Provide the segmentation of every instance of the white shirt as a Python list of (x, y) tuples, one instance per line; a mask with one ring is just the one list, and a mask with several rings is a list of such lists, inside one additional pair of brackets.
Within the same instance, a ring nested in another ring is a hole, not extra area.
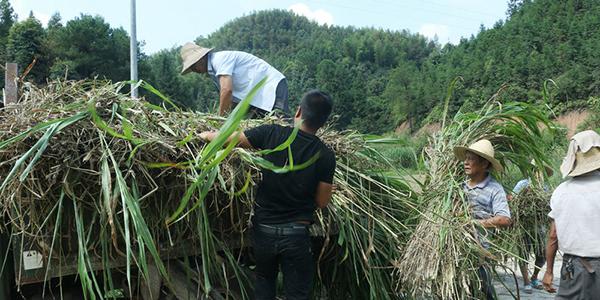
[(548, 216), (554, 219), (558, 238), (559, 248), (565, 253), (578, 256), (587, 257), (600, 257), (600, 171), (595, 171), (589, 174), (575, 177), (568, 180), (559, 185), (554, 192), (551, 199), (551, 211)]
[(260, 58), (244, 52), (238, 51), (221, 51), (209, 53), (208, 62), (208, 74), (214, 76), (228, 75), (232, 77), (233, 85), (233, 93), (234, 101), (238, 102), (244, 99), (253, 88), (265, 77), (267, 77), (267, 81), (263, 87), (259, 90), (251, 101), (251, 105), (269, 112), (273, 110), (276, 96), (276, 89), (279, 82), (285, 78), (283, 74)]

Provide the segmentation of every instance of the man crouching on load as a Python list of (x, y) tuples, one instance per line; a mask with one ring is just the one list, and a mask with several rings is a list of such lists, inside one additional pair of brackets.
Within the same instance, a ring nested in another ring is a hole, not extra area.
[[(314, 90), (305, 94), (295, 115), (295, 123), (302, 122), (296, 137), (290, 146), (294, 161), (299, 164), (305, 162), (318, 155), (316, 162), (303, 169), (280, 174), (264, 169), (262, 171), (263, 179), (259, 184), (254, 208), (253, 225), (253, 246), (256, 263), (255, 300), (274, 300), (276, 296), (276, 280), (280, 268), (283, 275), (283, 282), (286, 299), (310, 299), (315, 270), (308, 227), (314, 222), (314, 214), (316, 207), (323, 208), (327, 206), (332, 195), (332, 184), (336, 162), (334, 152), (321, 141), (315, 134), (326, 122), (332, 110), (332, 100), (330, 96), (320, 91)], [(239, 135), (239, 146), (247, 148), (262, 149), (273, 149), (282, 144), (288, 139), (294, 128), (273, 124), (269, 124), (247, 130)], [(284, 167), (288, 163), (288, 150), (268, 153), (264, 158), (279, 167)], [(216, 137), (217, 132), (202, 132), (200, 138), (210, 141)]]
[[(511, 222), (511, 217), (506, 195), (502, 186), (490, 175), (490, 171), (494, 170), (498, 172), (502, 172), (502, 167), (498, 160), (494, 158), (494, 148), (489, 140), (483, 139), (474, 143), (468, 147), (455, 147), (454, 152), (456, 157), (464, 162), (464, 169), (468, 179), (463, 184), (463, 189), (469, 203), (471, 213), (473, 217), (484, 229), (479, 232), (480, 236), (479, 239), (483, 247), (487, 250), (490, 246), (486, 236), (488, 228), (502, 228), (510, 226)], [(495, 292), (491, 280), (491, 276), (485, 266), (481, 266), (478, 270), (481, 282), (482, 291), (487, 299), (495, 299)]]

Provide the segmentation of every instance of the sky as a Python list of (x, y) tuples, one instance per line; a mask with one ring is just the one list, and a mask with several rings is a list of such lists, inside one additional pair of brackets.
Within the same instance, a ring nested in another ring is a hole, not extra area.
[[(234, 19), (260, 10), (277, 9), (291, 10), (320, 24), (339, 26), (371, 27), (389, 30), (408, 30), (413, 33), (419, 33), (432, 39), (436, 36), (439, 43), (458, 43), (461, 37), (468, 37), (477, 33), (482, 23), (487, 29), (506, 16), (507, 0), (251, 0), (219, 0), (215, 1), (187, 0), (137, 0), (137, 39), (146, 43), (142, 49), (148, 55), (164, 49), (179, 46), (200, 36), (207, 36)], [(129, 32), (130, 26), (130, 0), (9, 0), (20, 21), (28, 16), (31, 11), (45, 25), (52, 14), (59, 12), (64, 23), (83, 14), (100, 15), (113, 27), (122, 27)]]

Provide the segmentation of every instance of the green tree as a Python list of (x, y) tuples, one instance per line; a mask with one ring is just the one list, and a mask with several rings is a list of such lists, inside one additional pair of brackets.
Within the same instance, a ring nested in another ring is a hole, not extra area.
[(8, 37), (9, 31), (12, 26), (17, 20), (17, 16), (14, 12), (8, 0), (0, 0), (0, 41), (2, 41), (1, 45), (5, 45), (6, 39)]
[[(448, 44), (443, 46), (420, 35), (409, 32), (335, 26), (323, 26), (284, 10), (261, 11), (230, 21), (212, 34), (198, 37), (195, 42), (221, 50), (239, 50), (251, 53), (265, 60), (284, 73), (288, 81), (292, 109), (296, 106), (303, 93), (312, 88), (323, 89), (334, 96), (338, 128), (353, 128), (366, 132), (386, 132), (403, 121), (410, 120), (413, 131), (427, 122), (437, 122), (449, 83), (459, 76), (463, 79), (453, 92), (449, 108), (451, 114), (461, 109), (475, 109), (492, 97), (496, 100), (542, 101), (541, 91), (545, 80), (551, 79), (558, 84), (549, 104), (559, 109), (577, 108), (587, 99), (600, 93), (600, 18), (600, 2), (593, 0), (508, 0), (507, 20), (499, 20), (490, 28), (481, 27), (477, 34), (463, 39), (456, 45)], [(128, 79), (129, 38), (122, 28), (113, 29), (100, 17), (83, 15), (63, 25), (57, 13), (50, 19), (45, 37), (40, 34), (40, 26), (33, 21), (27, 26), (20, 24), (12, 26), (14, 15), (7, 0), (0, 0), (0, 39), (4, 28), (17, 27), (13, 49), (21, 61), (46, 57), (50, 75), (77, 79), (97, 76), (114, 80)], [(176, 101), (196, 110), (212, 110), (218, 96), (212, 81), (204, 75), (179, 76), (181, 64), (178, 49), (169, 49), (150, 56), (140, 55), (140, 75)], [(41, 59), (32, 72), (36, 81), (43, 82), (44, 65)], [(34, 38), (21, 38), (29, 34)]]
[(48, 65), (47, 50), (45, 46), (45, 40), (46, 34), (40, 22), (31, 14), (26, 20), (14, 24), (10, 29), (7, 42), (7, 51), (6, 55), (8, 60), (15, 62), (19, 65), (21, 73), (25, 71), (27, 67), (35, 61), (35, 63), (27, 76), (38, 83), (44, 82), (48, 72)]
[[(316, 88), (327, 91), (333, 96), (335, 103), (334, 113), (340, 115), (335, 124), (339, 128), (352, 127), (362, 131), (377, 132), (390, 128), (392, 123), (391, 111), (386, 98), (381, 98), (387, 82), (389, 72), (401, 62), (416, 66), (424, 64), (429, 56), (438, 46), (417, 35), (404, 31), (387, 31), (370, 28), (358, 29), (352, 27), (322, 26), (287, 11), (273, 10), (258, 12), (232, 21), (207, 37), (200, 37), (195, 41), (204, 46), (215, 47), (215, 51), (222, 50), (239, 50), (248, 52), (260, 57), (284, 73), (288, 81), (292, 109), (296, 106), (303, 93), (309, 89)], [(194, 100), (203, 103), (213, 103), (202, 99), (210, 99), (210, 95), (201, 94)], [(372, 113), (381, 115), (377, 122), (372, 122)]]
[(47, 29), (47, 36), (46, 43), (48, 51), (48, 57), (50, 64), (50, 68), (48, 76), (52, 78), (61, 78), (65, 76), (65, 74), (59, 72), (64, 70), (61, 65), (61, 62), (56, 60), (60, 55), (59, 51), (61, 42), (60, 39), (61, 35), (61, 31), (65, 29), (62, 23), (60, 13), (56, 13), (51, 16), (48, 22)]
[(417, 114), (417, 107), (423, 105), (422, 100), (418, 98), (418, 90), (417, 86), (421, 81), (421, 77), (416, 66), (404, 62), (398, 66), (389, 73), (389, 80), (383, 95), (388, 107), (393, 111), (394, 121), (398, 126), (403, 121), (408, 120), (413, 130), (415, 129), (415, 122), (419, 121), (420, 119)]
[(90, 78), (98, 76), (116, 81), (129, 79), (129, 38), (125, 30), (121, 28), (114, 29), (99, 16), (82, 15), (70, 21), (62, 28), (58, 29), (54, 25), (56, 32), (51, 37), (49, 43), (56, 46), (54, 54), (55, 60), (51, 71), (54, 76), (63, 76), (66, 72), (69, 78), (75, 79)]
[[(12, 8), (8, 0), (0, 0), (0, 63), (3, 67), (6, 61), (6, 46), (8, 38), (9, 31), (12, 26), (16, 21), (17, 17)], [(4, 72), (0, 70), (0, 86), (4, 86)]]

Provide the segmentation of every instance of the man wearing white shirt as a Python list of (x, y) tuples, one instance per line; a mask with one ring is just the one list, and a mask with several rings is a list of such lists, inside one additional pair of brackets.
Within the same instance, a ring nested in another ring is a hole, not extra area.
[(192, 72), (209, 74), (219, 89), (219, 114), (224, 115), (229, 112), (234, 104), (244, 99), (248, 94), (263, 78), (267, 78), (265, 85), (257, 92), (251, 102), (254, 112), (260, 114), (265, 114), (277, 109), (289, 115), (288, 92), (287, 82), (283, 74), (263, 60), (251, 54), (239, 51), (221, 51), (213, 52), (211, 48), (204, 48), (192, 43), (186, 43), (182, 48), (180, 53), (183, 61), (182, 74)]
[(563, 252), (563, 263), (560, 275), (561, 279), (556, 299), (599, 299), (600, 293), (600, 220), (600, 135), (593, 131), (589, 130), (578, 133), (572, 137), (567, 154), (561, 166), (563, 177), (573, 177), (558, 186), (551, 197), (551, 211), (549, 215), (552, 220), (548, 242), (546, 249), (547, 269), (543, 279), (544, 288), (550, 292), (556, 292), (552, 285), (554, 260), (558, 248)]

